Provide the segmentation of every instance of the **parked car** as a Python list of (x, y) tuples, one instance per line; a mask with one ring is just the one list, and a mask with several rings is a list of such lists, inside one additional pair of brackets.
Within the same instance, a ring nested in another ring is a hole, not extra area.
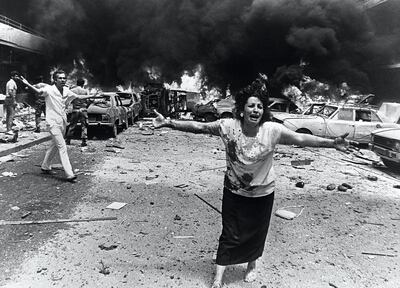
[(308, 115), (315, 114), (328, 103), (325, 102), (311, 102), (308, 107), (302, 112), (300, 113), (303, 115)]
[(192, 112), (194, 116), (194, 119), (198, 120), (203, 119), (207, 122), (211, 122), (216, 120), (220, 118), (231, 118), (234, 116), (235, 102), (232, 98), (226, 98), (224, 99), (214, 99), (210, 101), (205, 104), (197, 104), (193, 106)]
[(380, 129), (376, 130), (371, 133), (371, 138), (370, 149), (378, 155), (386, 166), (393, 169), (397, 172), (400, 172), (400, 128), (388, 128), (384, 129)]
[(287, 115), (274, 115), (275, 121), (279, 122), (291, 130), (301, 133), (305, 133), (328, 138), (334, 138), (349, 132), (347, 139), (362, 144), (366, 144), (370, 142), (371, 132), (379, 128), (399, 128), (400, 126), (392, 122), (384, 115), (375, 109), (365, 106), (338, 105), (332, 104), (328, 104), (323, 106), (316, 114), (306, 115), (297, 115), (293, 116)]
[(283, 98), (271, 97), (270, 96), (268, 107), (270, 111), (274, 114), (275, 112), (294, 113), (298, 112), (298, 107), (295, 103), (288, 99)]
[(138, 96), (138, 95), (132, 92), (127, 92), (123, 91), (125, 92), (117, 92), (117, 94), (120, 98), (123, 106), (126, 107), (128, 116), (128, 125), (131, 125), (139, 119), (139, 115), (142, 109), (142, 105)]
[(391, 122), (395, 123), (400, 124), (400, 103), (392, 102), (383, 102), (379, 108), (379, 112), (385, 115)]
[(89, 127), (95, 127), (108, 128), (111, 133), (111, 137), (116, 137), (118, 133), (118, 129), (123, 129), (128, 127), (128, 117), (126, 109), (122, 104), (120, 97), (117, 93), (113, 92), (105, 92), (87, 99), (91, 102), (88, 108), (88, 121)]

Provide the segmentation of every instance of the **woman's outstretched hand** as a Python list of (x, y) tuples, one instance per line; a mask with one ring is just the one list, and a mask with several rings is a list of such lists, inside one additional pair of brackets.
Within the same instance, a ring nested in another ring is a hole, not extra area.
[(167, 119), (165, 119), (165, 117), (161, 114), (155, 110), (153, 110), (156, 115), (156, 119), (155, 117), (152, 122), (155, 129), (156, 127), (156, 129), (164, 126), (167, 124)]

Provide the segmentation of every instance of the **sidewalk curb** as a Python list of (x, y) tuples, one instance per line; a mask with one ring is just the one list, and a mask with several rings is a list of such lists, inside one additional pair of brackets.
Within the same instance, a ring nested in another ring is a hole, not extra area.
[(14, 147), (1, 151), (0, 152), (0, 157), (6, 156), (12, 153), (15, 153), (27, 148), (29, 148), (35, 145), (51, 140), (51, 135), (49, 135), (32, 141), (21, 145), (18, 145)]

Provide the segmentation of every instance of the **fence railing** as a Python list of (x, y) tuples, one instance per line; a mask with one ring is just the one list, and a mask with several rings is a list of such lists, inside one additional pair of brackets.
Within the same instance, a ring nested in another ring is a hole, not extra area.
[(3, 23), (10, 26), (26, 32), (30, 33), (34, 35), (41, 36), (41, 37), (46, 38), (47, 37), (43, 34), (22, 24), (3, 15), (0, 15), (0, 23)]

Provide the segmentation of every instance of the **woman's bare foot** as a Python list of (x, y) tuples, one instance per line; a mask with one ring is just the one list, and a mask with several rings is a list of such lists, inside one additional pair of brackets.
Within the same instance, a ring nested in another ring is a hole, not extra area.
[(247, 267), (244, 279), (245, 282), (252, 282), (256, 280), (257, 278), (256, 265), (256, 261), (251, 261), (253, 262), (249, 262)]
[(211, 288), (222, 288), (222, 282), (217, 280), (214, 280), (213, 284), (212, 284)]
[(221, 288), (223, 287), (222, 282), (223, 275), (225, 270), (226, 266), (218, 265), (217, 263), (216, 268), (216, 270), (214, 279), (211, 288)]

